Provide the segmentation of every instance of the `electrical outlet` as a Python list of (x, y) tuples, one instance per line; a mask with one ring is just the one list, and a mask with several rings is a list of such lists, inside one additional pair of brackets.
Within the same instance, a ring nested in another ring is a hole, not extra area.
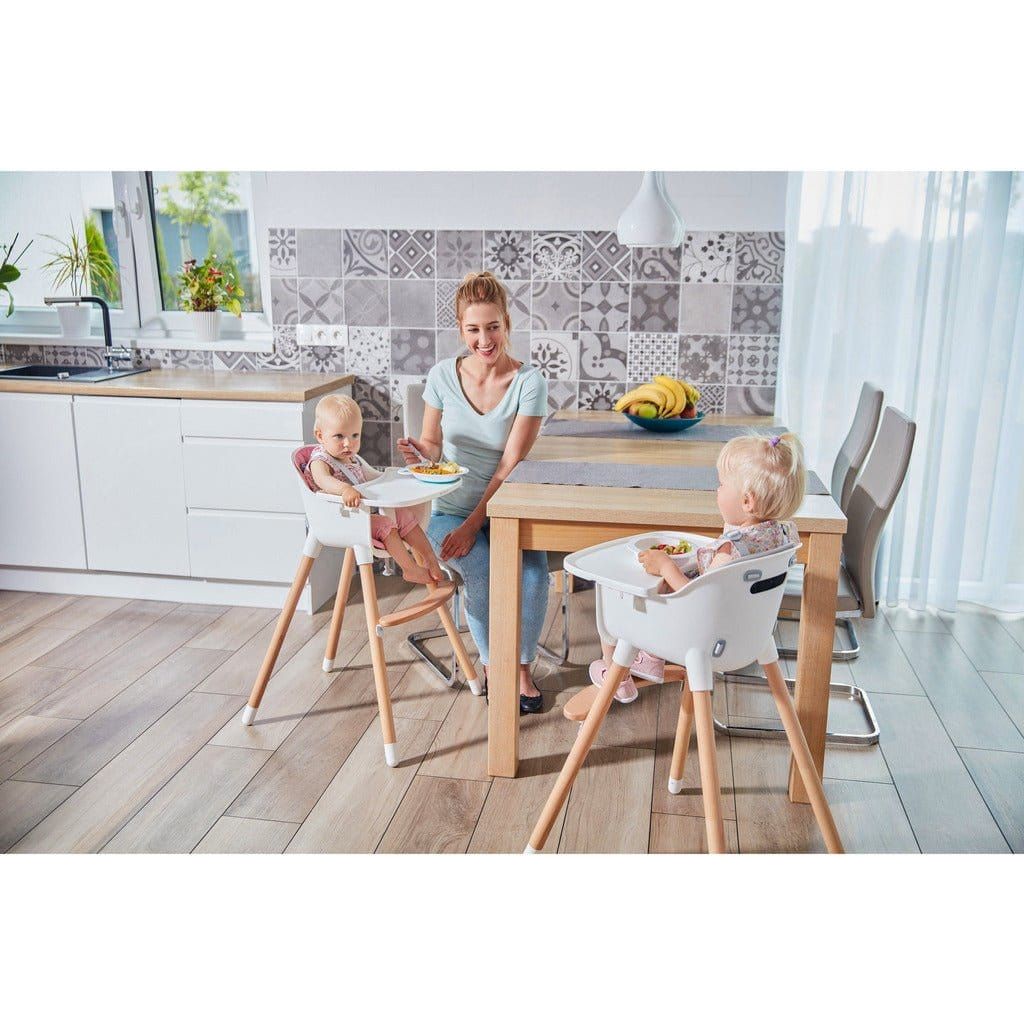
[(343, 348), (347, 347), (348, 339), (348, 325), (308, 324), (298, 324), (297, 329), (297, 339), (300, 347), (320, 347)]

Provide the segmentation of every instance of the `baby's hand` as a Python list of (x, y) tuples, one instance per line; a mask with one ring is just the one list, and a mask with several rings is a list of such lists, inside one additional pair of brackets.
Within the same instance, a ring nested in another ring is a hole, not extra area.
[(638, 553), (638, 559), (648, 574), (656, 576), (663, 576), (665, 567), (673, 565), (671, 558), (665, 551), (651, 549)]
[(361, 496), (357, 489), (351, 486), (347, 486), (343, 490), (341, 495), (343, 502), (347, 507), (354, 508), (358, 508), (361, 503)]

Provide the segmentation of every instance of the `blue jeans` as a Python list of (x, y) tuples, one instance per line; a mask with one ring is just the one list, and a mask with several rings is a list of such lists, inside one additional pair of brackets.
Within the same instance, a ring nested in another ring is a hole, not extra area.
[[(467, 623), (484, 665), (489, 664), (489, 640), (490, 554), (489, 520), (477, 535), (474, 545), (464, 557), (447, 560), (449, 564), (460, 573), (463, 579)], [(520, 649), (520, 664), (529, 664), (534, 660), (547, 609), (549, 583), (546, 552), (525, 550), (522, 554), (522, 587)], [(432, 546), (439, 555), (445, 536), (464, 522), (466, 517), (436, 512), (432, 514), (426, 531)]]

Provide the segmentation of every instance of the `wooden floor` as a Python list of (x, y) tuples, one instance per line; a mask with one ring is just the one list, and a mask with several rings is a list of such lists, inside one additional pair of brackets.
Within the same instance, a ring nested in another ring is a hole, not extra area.
[[(275, 611), (0, 591), (0, 850), (19, 852), (520, 852), (576, 733), (560, 707), (587, 682), (586, 664), (599, 653), (593, 627), (593, 593), (573, 594), (572, 666), (554, 671), (541, 661), (539, 684), (546, 694), (546, 713), (523, 718), (520, 778), (489, 780), (485, 770), (485, 703), (462, 686), (448, 691), (409, 653), (402, 628), (386, 636), (401, 764), (385, 767), (362, 610), (356, 597), (346, 619), (335, 674), (321, 673), (327, 614), (297, 615), (254, 728), (242, 727), (239, 716), (273, 627)], [(869, 691), (882, 728), (882, 743), (872, 748), (829, 747), (825, 788), (849, 852), (1003, 852), (1024, 848), (1024, 624), (963, 611), (947, 618), (898, 610), (859, 625), (863, 650), (858, 661), (834, 665), (833, 680), (855, 682)], [(645, 689), (637, 702), (613, 710), (549, 840), (547, 852), (700, 852), (705, 844), (695, 756), (690, 755), (684, 792), (674, 798), (665, 790), (679, 687)], [(718, 738), (729, 848), (743, 852), (822, 851), (810, 810), (785, 799), (787, 756), (784, 742)], [(751, 724), (772, 714), (771, 698), (755, 687), (732, 685), (715, 690), (718, 717)], [(835, 697), (829, 718), (833, 728), (860, 728), (857, 706)], [(381, 578), (382, 612), (409, 601), (411, 592), (395, 579)], [(549, 613), (549, 639), (559, 632), (554, 598)]]

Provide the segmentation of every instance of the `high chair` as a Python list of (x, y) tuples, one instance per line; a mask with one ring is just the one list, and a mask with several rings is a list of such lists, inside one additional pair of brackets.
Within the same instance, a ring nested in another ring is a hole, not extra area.
[(427, 584), (428, 595), (418, 602), (383, 616), (379, 613), (373, 568), (373, 557), (387, 557), (385, 552), (372, 547), (370, 506), (393, 517), (396, 508), (423, 505), (426, 512), (430, 500), (458, 488), (462, 480), (447, 484), (425, 483), (391, 470), (381, 475), (361, 459), (368, 482), (357, 487), (365, 500), (358, 509), (346, 508), (340, 497), (316, 491), (308, 466), (313, 444), (295, 450), (291, 458), (297, 474), (309, 530), (299, 565), (242, 718), (242, 725), (252, 725), (311, 567), (324, 546), (346, 549), (322, 667), (326, 673), (333, 670), (348, 595), (356, 564), (359, 569), (386, 763), (393, 768), (399, 763), (382, 636), (386, 628), (402, 625), (436, 610), (471, 690), (478, 695), (483, 689), (445, 604), (454, 592), (454, 584)]
[[(598, 544), (566, 557), (565, 570), (571, 574), (594, 581), (598, 631), (603, 639), (616, 638), (613, 660), (524, 852), (539, 853), (599, 730), (618, 687), (641, 649), (685, 668), (668, 788), (672, 795), (681, 793), (685, 759), (695, 721), (708, 846), (712, 854), (726, 851), (715, 743), (712, 695), (715, 675), (736, 670), (757, 659), (764, 667), (798, 769), (829, 853), (844, 852), (812, 757), (780, 668), (772, 634), (791, 560), (797, 545), (733, 561), (702, 575), (675, 593), (658, 593), (661, 580), (645, 573), (628, 541), (643, 543), (643, 536)], [(705, 537), (676, 534), (696, 545), (707, 542)]]

